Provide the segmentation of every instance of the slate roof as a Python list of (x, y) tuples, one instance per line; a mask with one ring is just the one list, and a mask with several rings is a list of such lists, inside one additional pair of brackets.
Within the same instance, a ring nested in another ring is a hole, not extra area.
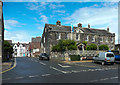
[[(114, 36), (113, 33), (111, 33), (106, 30), (102, 29), (89, 28), (81, 27), (83, 28), (79, 28), (86, 34), (90, 34), (103, 35), (110, 36)], [(50, 31), (54, 31), (63, 32), (71, 32), (71, 26), (67, 26), (61, 25), (63, 26), (59, 26), (52, 24), (45, 24), (45, 28), (50, 29)], [(79, 27), (74, 27), (74, 29), (78, 28)]]

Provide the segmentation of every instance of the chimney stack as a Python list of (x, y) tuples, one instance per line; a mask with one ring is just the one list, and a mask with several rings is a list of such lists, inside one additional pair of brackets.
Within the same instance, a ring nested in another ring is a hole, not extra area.
[(107, 31), (109, 32), (109, 27), (107, 27)]
[(61, 22), (58, 20), (56, 23), (56, 25), (61, 26)]
[(78, 27), (82, 27), (82, 24), (80, 23), (79, 22)]
[(90, 24), (88, 24), (88, 28), (90, 28)]

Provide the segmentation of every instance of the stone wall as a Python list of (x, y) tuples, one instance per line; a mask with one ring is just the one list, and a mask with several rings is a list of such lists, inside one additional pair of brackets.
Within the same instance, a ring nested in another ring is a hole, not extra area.
[(95, 56), (100, 52), (107, 52), (105, 51), (100, 51), (88, 50), (90, 51), (86, 50), (84, 51), (78, 50), (74, 50), (70, 51), (65, 51), (64, 53), (58, 52), (51, 52), (50, 55), (50, 59), (53, 60), (69, 60), (70, 56), (69, 58), (69, 55), (80, 55), (82, 57), (86, 57), (88, 59), (93, 59), (91, 58)]

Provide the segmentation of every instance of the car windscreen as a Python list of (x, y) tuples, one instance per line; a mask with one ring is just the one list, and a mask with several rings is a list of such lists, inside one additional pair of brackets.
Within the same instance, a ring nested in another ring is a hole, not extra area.
[(107, 54), (106, 57), (114, 57), (114, 55), (112, 54)]
[(47, 54), (45, 53), (43, 53), (43, 56), (47, 56)]

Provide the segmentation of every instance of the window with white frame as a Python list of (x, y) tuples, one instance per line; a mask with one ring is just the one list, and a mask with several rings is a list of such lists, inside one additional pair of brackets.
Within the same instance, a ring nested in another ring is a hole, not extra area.
[(68, 34), (66, 32), (65, 37), (65, 39), (68, 39)]
[(61, 33), (56, 33), (56, 37), (58, 41), (59, 40), (61, 39)]
[(112, 42), (114, 42), (114, 38), (112, 36)]
[(95, 36), (93, 36), (92, 41), (93, 42), (95, 42)]
[(89, 36), (87, 34), (86, 39), (86, 41), (89, 41)]
[(100, 42), (103, 42), (103, 37), (100, 37)]
[(106, 37), (106, 42), (108, 42), (108, 37)]

